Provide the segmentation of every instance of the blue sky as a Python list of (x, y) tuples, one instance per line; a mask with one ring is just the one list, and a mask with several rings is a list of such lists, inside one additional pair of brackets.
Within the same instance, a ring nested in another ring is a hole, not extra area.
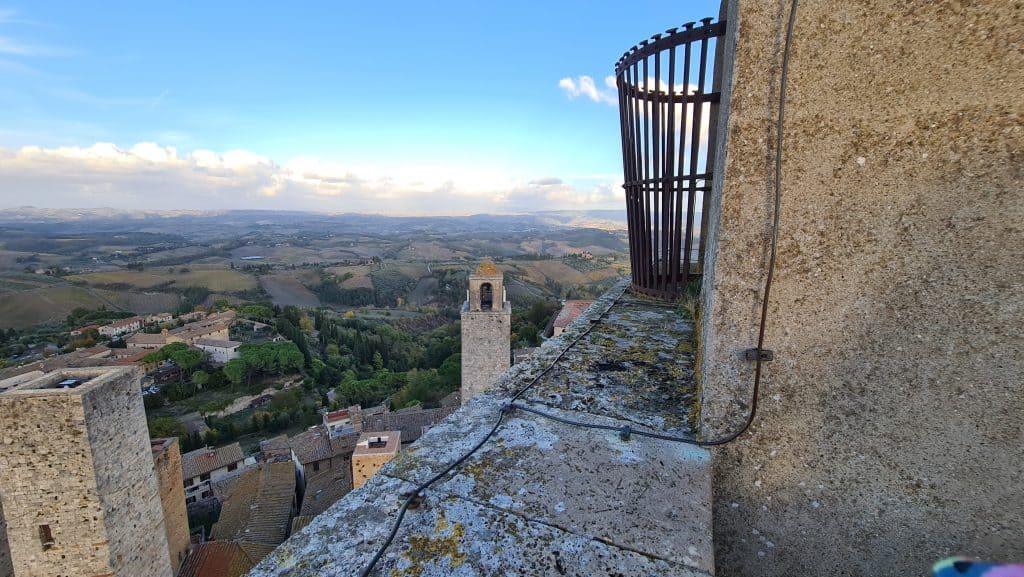
[(618, 208), (621, 165), (614, 91), (604, 84), (616, 59), (635, 42), (664, 29), (718, 13), (717, 2), (586, 2), (306, 3), (178, 2), (152, 3), (24, 2), (0, 6), (0, 208), (28, 204), (40, 206), (111, 206), (127, 208), (282, 208), (411, 213), (515, 212), (537, 208)]

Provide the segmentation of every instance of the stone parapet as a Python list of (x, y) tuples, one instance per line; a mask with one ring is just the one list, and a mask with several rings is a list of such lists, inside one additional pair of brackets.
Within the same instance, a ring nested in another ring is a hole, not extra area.
[[(714, 573), (711, 521), (710, 453), (691, 445), (636, 436), (623, 439), (618, 432), (574, 426), (520, 410), (513, 410), (478, 452), (426, 490), (424, 503), (407, 513), (395, 539), (371, 575), (413, 575), (424, 576), (530, 574), (707, 576)], [(248, 574), (252, 577), (297, 577), (358, 575), (390, 532), (404, 495), (418, 483), (440, 472), (484, 438), (502, 413), (502, 407), (524, 384), (535, 383), (517, 402), (553, 416), (616, 429), (626, 426), (673, 435), (687, 435), (693, 388), (692, 326), (681, 318), (678, 309), (627, 295), (624, 282), (607, 293), (558, 338), (550, 340), (533, 358), (510, 369), (487, 391), (480, 394), (383, 467), (380, 472), (300, 530)]]

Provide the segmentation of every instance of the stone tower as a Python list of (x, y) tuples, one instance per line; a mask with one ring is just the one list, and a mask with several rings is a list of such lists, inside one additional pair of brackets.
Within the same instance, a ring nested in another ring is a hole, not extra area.
[(29, 577), (48, 575), (69, 575), (123, 577), (151, 576), (172, 577), (160, 495), (142, 401), (137, 369), (126, 367), (84, 369), (70, 369), (45, 375), (0, 393), (0, 527), (5, 531), (0, 540), (0, 576)]
[(491, 386), (510, 365), (511, 304), (506, 300), (502, 273), (491, 260), (485, 259), (470, 277), (467, 299), (461, 310), (462, 358), (461, 400), (464, 404), (475, 395)]
[(190, 541), (187, 508), (182, 475), (183, 475), (180, 451), (177, 438), (151, 439), (151, 449), (157, 477), (169, 550), (168, 557), (175, 574), (177, 574), (187, 554)]

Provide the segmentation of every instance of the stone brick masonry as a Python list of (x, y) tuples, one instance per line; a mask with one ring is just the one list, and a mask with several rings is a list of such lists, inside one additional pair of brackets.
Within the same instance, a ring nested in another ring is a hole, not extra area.
[[(1, 577), (104, 576), (128, 577), (143, 576), (168, 577), (172, 575), (157, 482), (136, 370), (126, 368), (78, 369), (49, 374), (0, 395), (0, 500), (10, 560), (7, 569), (0, 563)], [(69, 377), (87, 381), (73, 389), (52, 388), (56, 383)]]
[(463, 311), (461, 317), (462, 349), (462, 398), (464, 402), (491, 386), (510, 366), (511, 305), (506, 303), (502, 311)]
[(189, 526), (182, 475), (181, 454), (176, 438), (156, 439), (152, 441), (153, 458), (157, 475), (166, 533), (169, 547), (168, 557), (176, 575), (187, 554), (189, 543)]

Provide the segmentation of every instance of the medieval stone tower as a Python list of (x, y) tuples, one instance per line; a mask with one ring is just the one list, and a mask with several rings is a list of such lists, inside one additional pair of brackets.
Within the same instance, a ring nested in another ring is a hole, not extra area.
[(464, 404), (476, 394), (492, 385), (510, 365), (511, 304), (506, 300), (502, 273), (491, 260), (485, 259), (470, 277), (467, 299), (461, 310), (462, 360), (461, 399)]
[(136, 368), (72, 369), (51, 373), (0, 393), (0, 530), (0, 577), (23, 577), (48, 576), (171, 577), (172, 571), (158, 486)]

